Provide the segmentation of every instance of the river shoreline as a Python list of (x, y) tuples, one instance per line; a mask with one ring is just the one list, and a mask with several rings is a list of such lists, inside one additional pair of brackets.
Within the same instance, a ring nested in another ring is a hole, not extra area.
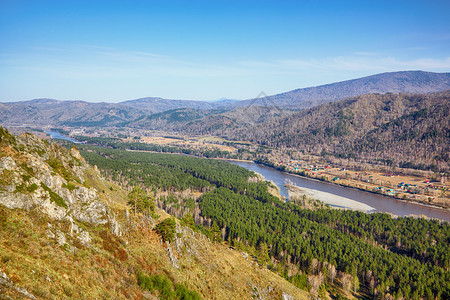
[[(429, 207), (439, 209), (450, 212), (450, 208), (448, 208), (436, 205), (428, 204), (423, 202), (417, 201), (412, 200), (414, 199), (407, 200), (400, 198), (396, 197), (375, 192), (374, 191), (358, 187), (347, 185), (337, 182), (332, 182), (318, 179), (314, 177), (303, 176), (296, 173), (285, 170), (281, 170), (269, 164), (266, 164), (254, 161), (248, 160), (244, 162), (252, 162), (256, 164), (261, 165), (292, 176), (296, 176), (300, 178), (311, 180), (332, 185), (361, 191), (377, 195), (383, 196), (387, 198), (392, 199), (406, 203), (412, 203), (424, 206), (425, 207)], [(243, 160), (238, 160), (228, 159), (231, 161), (241, 161)]]
[[(252, 160), (233, 159), (221, 158), (211, 158), (223, 161), (228, 161), (231, 163), (235, 162), (238, 163), (249, 163), (257, 165), (261, 165), (266, 167), (272, 170), (285, 174), (314, 182), (327, 183), (331, 186), (346, 188), (351, 191), (352, 190), (363, 192), (379, 196), (383, 196), (383, 198), (389, 199), (394, 201), (398, 201), (407, 204), (419, 205), (426, 208), (437, 209), (446, 213), (450, 212), (450, 209), (445, 207), (430, 204), (417, 201), (413, 199), (406, 200), (374, 192), (370, 190), (359, 187), (347, 185), (337, 182), (332, 182), (324, 180), (320, 180), (314, 177), (304, 176), (295, 173), (288, 170), (281, 170), (272, 165), (254, 161)], [(202, 157), (198, 156), (181, 153), (170, 153), (170, 154), (191, 156), (194, 157)], [(139, 152), (149, 152), (160, 153), (162, 152), (139, 150), (133, 150)], [(446, 221), (450, 222), (450, 217), (444, 216)], [(387, 212), (396, 215), (399, 213), (395, 213)]]
[(285, 186), (288, 191), (289, 195), (289, 200), (294, 198), (299, 199), (303, 196), (317, 200), (325, 204), (329, 204), (331, 208), (356, 210), (364, 212), (369, 213), (375, 210), (373, 207), (357, 201), (344, 197), (339, 196), (329, 193), (303, 187), (299, 187), (295, 185), (291, 184), (285, 184)]
[(236, 164), (249, 170), (262, 174), (266, 179), (270, 179), (275, 182), (278, 186), (282, 188), (282, 196), (288, 196), (287, 190), (284, 184), (286, 179), (291, 179), (298, 187), (308, 188), (329, 193), (348, 198), (355, 201), (366, 204), (376, 209), (368, 212), (369, 213), (378, 212), (390, 214), (394, 217), (405, 217), (409, 216), (416, 217), (421, 217), (442, 220), (450, 223), (450, 210), (423, 204), (411, 201), (406, 201), (399, 199), (372, 192), (362, 189), (336, 184), (330, 184), (334, 182), (325, 181), (307, 177), (285, 171), (269, 166), (251, 161), (240, 162), (233, 160), (228, 160), (231, 164)]

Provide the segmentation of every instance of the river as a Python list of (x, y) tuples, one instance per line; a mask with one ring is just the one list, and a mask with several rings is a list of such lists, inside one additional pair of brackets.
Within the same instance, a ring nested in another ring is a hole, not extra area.
[(80, 143), (79, 141), (75, 140), (64, 135), (58, 132), (54, 131), (45, 131), (46, 134), (50, 135), (52, 139), (60, 139), (69, 141), (75, 143)]
[[(362, 191), (333, 184), (307, 178), (279, 171), (269, 167), (251, 162), (226, 160), (229, 162), (245, 168), (249, 170), (254, 171), (264, 176), (266, 180), (272, 180), (280, 189), (280, 194), (288, 199), (288, 193), (284, 185), (287, 179), (297, 186), (332, 194), (365, 204), (375, 209), (375, 211), (391, 213), (398, 216), (419, 215), (424, 215), (428, 217), (443, 220), (450, 222), (450, 210), (442, 209), (423, 205), (404, 201), (390, 197), (385, 196)], [(54, 131), (46, 131), (51, 137), (70, 141), (76, 143), (80, 142)]]
[(287, 179), (297, 186), (329, 193), (353, 200), (373, 207), (375, 211), (391, 213), (398, 216), (419, 215), (424, 215), (428, 217), (443, 220), (450, 222), (450, 211), (442, 209), (423, 205), (404, 201), (394, 198), (350, 188), (307, 178), (279, 171), (269, 167), (251, 162), (237, 161), (227, 161), (229, 162), (260, 174), (264, 176), (266, 180), (272, 180), (280, 189), (280, 194), (287, 198), (288, 194), (284, 184)]

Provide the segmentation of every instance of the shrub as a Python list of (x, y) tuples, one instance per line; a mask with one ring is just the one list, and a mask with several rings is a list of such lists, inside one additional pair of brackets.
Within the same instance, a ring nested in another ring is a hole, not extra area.
[(155, 227), (155, 231), (162, 237), (164, 241), (172, 242), (174, 238), (175, 229), (176, 225), (175, 219), (173, 217), (164, 220)]
[(68, 207), (63, 198), (59, 195), (51, 190), (48, 186), (43, 183), (41, 183), (42, 188), (48, 192), (50, 196), (51, 201), (56, 203), (59, 206), (63, 207), (67, 209)]
[(26, 190), (31, 193), (35, 191), (37, 188), (38, 190), (38, 185), (35, 183), (33, 183), (33, 184), (27, 187)]
[(188, 288), (181, 284), (176, 284), (174, 288), (172, 281), (164, 274), (158, 275), (154, 274), (146, 275), (140, 272), (137, 276), (139, 286), (143, 289), (153, 292), (156, 290), (159, 292), (159, 299), (170, 299), (193, 300), (197, 300), (201, 299), (200, 295), (197, 292), (189, 290)]
[(197, 300), (201, 299), (200, 295), (196, 292), (195, 291), (191, 291), (183, 285), (181, 284), (177, 284), (175, 287), (175, 292), (177, 297), (182, 300)]
[(161, 299), (170, 299), (174, 298), (174, 293), (172, 287), (172, 283), (168, 277), (164, 275), (160, 275), (150, 274), (149, 276), (142, 274), (138, 274), (138, 283), (140, 287), (151, 292), (158, 290)]

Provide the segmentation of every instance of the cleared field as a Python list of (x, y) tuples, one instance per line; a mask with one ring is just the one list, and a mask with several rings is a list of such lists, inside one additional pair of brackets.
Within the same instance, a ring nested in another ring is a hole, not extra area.
[(164, 145), (166, 145), (179, 142), (183, 140), (178, 139), (163, 137), (158, 137), (154, 136), (156, 137), (142, 137), (142, 139), (141, 140), (146, 143)]
[(145, 143), (152, 144), (162, 145), (167, 146), (174, 146), (192, 148), (197, 149), (201, 148), (216, 149), (223, 151), (227, 151), (233, 153), (237, 152), (237, 148), (228, 145), (216, 144), (217, 143), (225, 142), (226, 140), (220, 138), (214, 137), (198, 138), (200, 139), (194, 138), (175, 138), (154, 136), (152, 137), (142, 137), (141, 141)]

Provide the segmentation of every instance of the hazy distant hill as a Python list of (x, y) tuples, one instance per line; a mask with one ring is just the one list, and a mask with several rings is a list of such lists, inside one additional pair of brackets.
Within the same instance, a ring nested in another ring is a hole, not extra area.
[(389, 92), (398, 93), (404, 92), (413, 93), (426, 93), (443, 91), (450, 89), (450, 73), (437, 73), (418, 71), (404, 71), (398, 72), (384, 73), (361, 78), (313, 87), (298, 89), (284, 93), (253, 100), (240, 101), (237, 105), (244, 106), (252, 105), (275, 106), (280, 108), (301, 109), (313, 107), (325, 102), (329, 102), (370, 93), (385, 93)]
[(6, 124), (23, 125), (21, 124), (72, 126), (108, 126), (121, 125), (125, 122), (166, 111), (181, 108), (210, 109), (223, 106), (227, 104), (196, 101), (172, 100), (158, 98), (144, 98), (116, 103), (91, 103), (83, 101), (65, 101), (50, 99), (37, 99), (28, 101), (5, 103), (1, 104), (0, 109), (0, 123)]
[(228, 103), (214, 102), (199, 101), (187, 100), (171, 100), (160, 98), (150, 97), (134, 100), (130, 100), (118, 103), (122, 106), (127, 106), (157, 112), (161, 112), (170, 110), (183, 108), (202, 109), (212, 109), (221, 106), (228, 105)]
[(36, 100), (8, 103), (4, 103), (3, 107), (0, 111), (0, 123), (19, 125), (25, 124), (42, 125), (81, 125), (102, 126), (112, 124), (133, 118), (137, 118), (145, 113), (153, 113), (150, 111), (142, 111), (116, 104), (106, 103), (90, 103), (82, 101), (62, 101), (51, 99), (36, 99)]

